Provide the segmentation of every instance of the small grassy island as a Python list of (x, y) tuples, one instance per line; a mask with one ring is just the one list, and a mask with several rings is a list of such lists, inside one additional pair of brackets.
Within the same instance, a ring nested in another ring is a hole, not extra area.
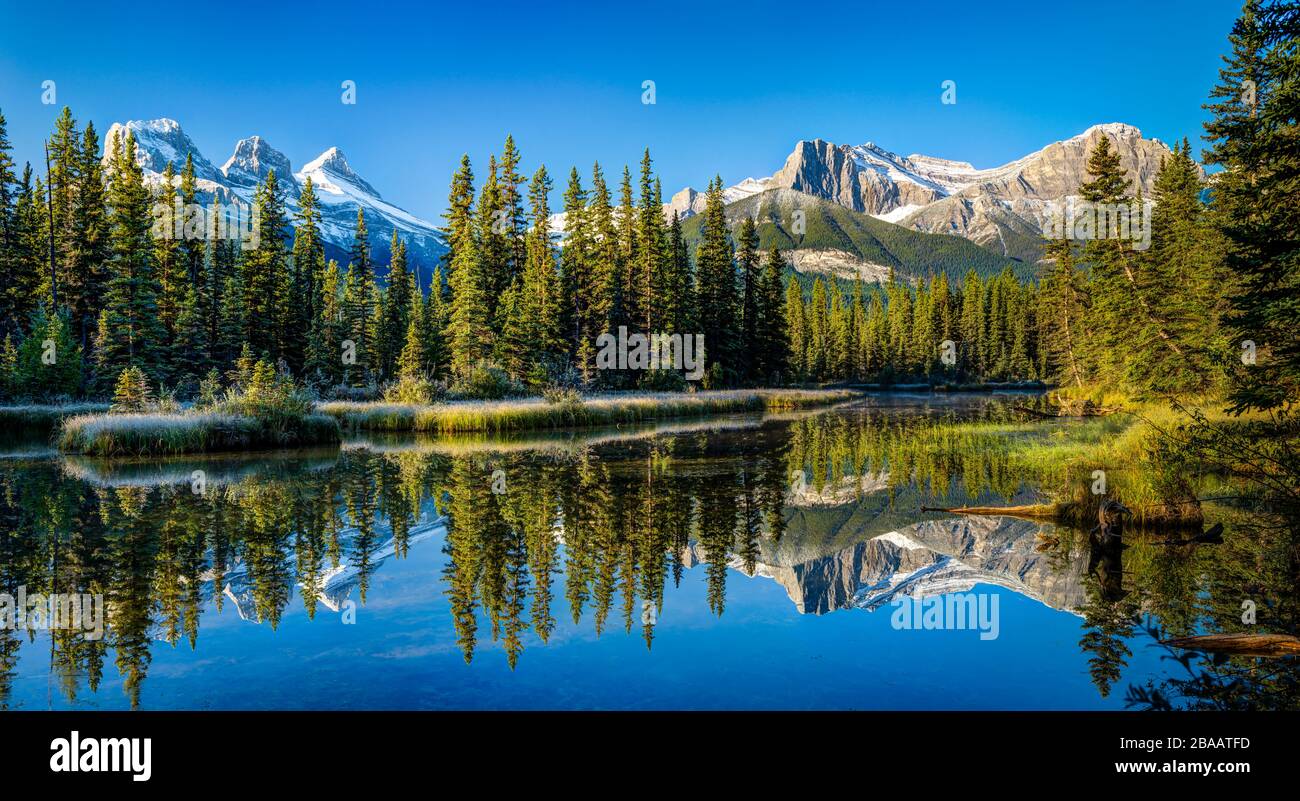
[(223, 389), (217, 376), (211, 373), (201, 384), (197, 402), (186, 410), (168, 398), (154, 399), (146, 375), (136, 367), (124, 370), (118, 380), (112, 404), (105, 413), (75, 415), (64, 420), (55, 438), (58, 449), (66, 453), (108, 457), (165, 455), (288, 448), (340, 442), (340, 428), (333, 418), (315, 411), (313, 400), (286, 376), (275, 372), (268, 362), (249, 359), (234, 372), (229, 386)]
[(860, 394), (849, 390), (760, 390), (614, 393), (586, 396), (572, 389), (546, 390), (541, 397), (436, 401), (426, 393), (391, 394), (385, 402), (317, 401), (287, 374), (246, 355), (224, 385), (215, 371), (202, 381), (194, 404), (183, 407), (169, 397), (155, 397), (147, 377), (138, 367), (124, 370), (117, 381), (112, 404), (78, 404), (0, 408), (0, 418), (11, 422), (10, 431), (54, 432), (54, 443), (63, 453), (103, 457), (137, 457), (293, 448), (340, 443), (342, 430), (451, 433), (565, 429), (747, 412), (781, 411), (828, 405), (848, 400)]

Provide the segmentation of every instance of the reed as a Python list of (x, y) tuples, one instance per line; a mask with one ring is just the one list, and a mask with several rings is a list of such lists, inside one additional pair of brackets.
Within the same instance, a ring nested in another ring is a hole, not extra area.
[(0, 406), (0, 431), (10, 434), (30, 434), (47, 435), (54, 431), (64, 419), (75, 416), (104, 413), (108, 411), (109, 403), (71, 403), (69, 404), (32, 404), (8, 406)]
[(318, 413), (276, 420), (275, 424), (254, 417), (215, 413), (169, 414), (148, 413), (115, 415), (105, 414), (80, 415), (65, 420), (57, 438), (58, 449), (66, 453), (108, 457), (133, 456), (151, 456), (300, 447), (310, 445), (337, 443), (340, 439), (338, 423), (330, 416)]
[(647, 393), (595, 396), (572, 402), (550, 403), (540, 399), (526, 399), (486, 402), (457, 402), (427, 405), (339, 402), (321, 403), (318, 410), (336, 419), (347, 430), (396, 431), (416, 431), (442, 434), (576, 428), (641, 422), (661, 419), (699, 417), (741, 412), (781, 411), (836, 403), (854, 398), (858, 394), (847, 390), (753, 390), (686, 393)]

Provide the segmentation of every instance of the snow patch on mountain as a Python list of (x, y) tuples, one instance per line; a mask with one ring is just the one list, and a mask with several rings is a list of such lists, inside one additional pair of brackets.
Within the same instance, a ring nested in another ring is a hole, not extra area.
[(149, 183), (157, 186), (169, 161), (179, 174), (188, 153), (193, 158), (197, 183), (203, 204), (214, 198), (226, 203), (233, 198), (252, 204), (259, 184), (273, 169), (284, 193), (285, 206), (291, 217), (296, 212), (301, 185), (310, 177), (321, 205), (321, 229), (324, 241), (344, 252), (351, 249), (358, 207), (364, 211), (372, 247), (382, 259), (393, 230), (407, 243), (409, 254), (416, 262), (431, 265), (447, 250), (441, 233), (435, 225), (382, 198), (381, 194), (351, 167), (341, 149), (332, 146), (295, 172), (288, 157), (257, 134), (238, 141), (231, 155), (219, 170), (212, 165), (174, 119), (163, 119), (114, 123), (106, 133), (104, 163), (108, 162), (115, 138), (130, 130), (137, 143), (136, 159)]

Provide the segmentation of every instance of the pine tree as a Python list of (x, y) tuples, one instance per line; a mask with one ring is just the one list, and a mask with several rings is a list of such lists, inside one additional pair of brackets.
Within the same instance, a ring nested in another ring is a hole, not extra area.
[(31, 315), (37, 307), (44, 270), (46, 246), (43, 205), (41, 198), (42, 190), (38, 179), (34, 185), (31, 167), (27, 164), (17, 188), (12, 217), (9, 224), (9, 233), (12, 244), (3, 255), (6, 266), (7, 281), (0, 286), (5, 316), (3, 323), (8, 332), (17, 334), (24, 330)]
[(808, 326), (808, 352), (806, 368), (810, 377), (816, 380), (825, 380), (829, 375), (830, 341), (831, 335), (829, 299), (826, 283), (819, 277), (814, 280), (807, 309), (805, 313)]
[(77, 396), (81, 392), (82, 376), (82, 352), (80, 346), (72, 337), (69, 322), (64, 313), (51, 313), (43, 305), (35, 314), (30, 324), (30, 332), (18, 346), (13, 377), (15, 388), (24, 395), (42, 400), (59, 400)]
[(255, 248), (242, 254), (241, 267), (244, 296), (246, 340), (255, 354), (275, 360), (286, 356), (291, 318), (290, 309), (290, 281), (285, 244), (287, 221), (280, 182), (274, 170), (269, 170), (255, 197), (254, 210), (257, 227), (257, 242)]
[(759, 238), (753, 217), (746, 217), (742, 222), (738, 238), (738, 249), (736, 258), (741, 285), (739, 362), (736, 369), (746, 383), (755, 383), (761, 380), (762, 345), (760, 341), (759, 298), (760, 258), (758, 250)]
[[(53, 263), (46, 263), (46, 269), (58, 272), (46, 275), (41, 295), (53, 300), (56, 283), (65, 284), (68, 267), (67, 261), (75, 233), (73, 229), (80, 177), (79, 170), (82, 160), (80, 149), (81, 138), (69, 108), (65, 106), (55, 124), (55, 130), (47, 143), (48, 174), (46, 179), (47, 199), (47, 230), (53, 239), (48, 256)], [(66, 299), (59, 296), (58, 305), (65, 305)], [(57, 286), (61, 294), (65, 287)]]
[(412, 277), (407, 268), (407, 252), (405, 243), (399, 240), (395, 229), (390, 247), (391, 258), (385, 295), (380, 324), (375, 339), (377, 355), (377, 367), (383, 377), (390, 378), (396, 375), (397, 363), (410, 326), (410, 315), (413, 291), (411, 285)]
[(1206, 108), (1213, 117), (1206, 125), (1206, 163), (1222, 167), (1214, 186), (1212, 219), (1226, 245), (1225, 270), (1237, 278), (1228, 319), (1237, 348), (1253, 342), (1257, 350), (1253, 364), (1244, 364), (1235, 371), (1229, 395), (1235, 411), (1270, 409), (1291, 404), (1300, 394), (1300, 310), (1294, 300), (1300, 296), (1300, 244), (1295, 233), (1300, 229), (1300, 191), (1296, 109), (1300, 104), (1300, 56), (1295, 45), (1300, 27), (1300, 10), (1293, 3), (1264, 3), (1248, 0), (1228, 39), (1232, 46)]
[(426, 305), (423, 332), (424, 346), (423, 351), (426, 361), (425, 370), (429, 375), (438, 376), (445, 372), (449, 365), (449, 354), (445, 336), (448, 317), (446, 295), (447, 289), (441, 268), (435, 268)]
[(587, 207), (588, 196), (582, 185), (580, 176), (575, 166), (571, 170), (564, 197), (565, 240), (561, 253), (562, 295), (565, 312), (564, 327), (568, 334), (569, 348), (586, 383), (594, 379), (595, 339), (606, 330), (610, 287), (596, 283), (598, 279), (608, 276), (594, 264), (594, 233), (591, 228), (591, 215)]
[(646, 147), (640, 167), (640, 201), (635, 227), (634, 262), (631, 267), (627, 289), (634, 300), (632, 306), (637, 312), (636, 317), (630, 321), (635, 329), (648, 333), (662, 329), (662, 293), (665, 270), (664, 264), (667, 251), (662, 205), (657, 199), (650, 152)]
[(517, 267), (521, 266), (515, 262), (514, 222), (511, 218), (512, 210), (506, 208), (501, 185), (498, 175), (498, 164), (495, 156), (490, 156), (487, 173), (480, 191), (476, 217), (479, 258), (481, 265), (489, 319), (497, 319), (498, 310), (498, 300), (515, 277)]
[(456, 376), (463, 377), (480, 361), (487, 358), (492, 351), (493, 339), (489, 323), (489, 302), (473, 222), (473, 176), (468, 155), (462, 157), (461, 166), (453, 177), (447, 213), (451, 296), (446, 335), (448, 342), (450, 368)]
[(501, 194), (501, 207), (504, 211), (505, 231), (510, 243), (511, 254), (508, 268), (502, 288), (506, 286), (517, 276), (522, 275), (526, 254), (526, 223), (522, 187), (526, 181), (526, 176), (519, 171), (520, 154), (511, 135), (507, 135), (503, 148), (498, 181)]
[(172, 162), (168, 162), (163, 170), (162, 181), (154, 197), (154, 216), (152, 232), (154, 269), (159, 285), (157, 304), (159, 320), (165, 335), (165, 340), (159, 347), (166, 350), (162, 355), (166, 365), (165, 377), (170, 379), (175, 368), (176, 323), (188, 279), (182, 262), (179, 239), (175, 234), (177, 223), (177, 196), (175, 184), (176, 176)]
[(80, 160), (76, 168), (75, 192), (65, 247), (61, 294), (70, 313), (70, 323), (74, 335), (85, 350), (89, 349), (105, 287), (109, 257), (104, 182), (99, 156), (99, 141), (93, 124), (87, 122), (77, 154)]
[(18, 186), (15, 165), (11, 155), (12, 146), (8, 137), (6, 119), (0, 109), (0, 334), (7, 334), (17, 330), (18, 322), (12, 295), (18, 291), (20, 286), (20, 261), (15, 227), (17, 211), (16, 207)]
[(130, 366), (123, 369), (117, 377), (114, 387), (111, 411), (115, 413), (137, 413), (148, 411), (153, 405), (154, 401), (149, 379), (145, 372), (137, 366)]
[(424, 352), (425, 340), (422, 331), (422, 323), (425, 313), (425, 305), (420, 294), (415, 291), (408, 312), (408, 323), (402, 350), (398, 360), (397, 376), (404, 381), (412, 381), (427, 378), (426, 366), (427, 358)]
[(160, 358), (165, 332), (158, 320), (157, 301), (158, 286), (153, 270), (152, 257), (150, 200), (141, 169), (136, 162), (136, 146), (133, 135), (128, 131), (125, 137), (115, 137), (112, 146), (112, 170), (108, 196), (111, 252), (110, 275), (98, 323), (96, 346), (97, 371), (101, 381), (112, 381), (125, 367), (138, 367), (159, 379), (163, 375), (163, 365)]
[[(589, 317), (590, 330), (588, 334), (593, 339), (603, 333), (612, 333), (617, 326), (626, 319), (623, 279), (623, 253), (615, 211), (612, 205), (611, 196), (602, 171), (598, 163), (593, 166), (592, 189), (589, 216), (593, 241), (591, 257), (592, 271), (590, 282), (593, 291), (605, 286), (605, 293)], [(606, 383), (613, 383), (615, 377), (605, 376)]]
[(519, 300), (534, 361), (540, 359), (546, 365), (555, 365), (565, 352), (561, 325), (562, 309), (559, 277), (557, 273), (555, 248), (550, 239), (548, 198), (552, 183), (544, 167), (540, 167), (534, 175), (529, 188), (530, 215), (531, 227), (527, 236), (527, 251)]
[(320, 229), (320, 214), (319, 203), (311, 177), (307, 176), (298, 200), (292, 252), (292, 273), (290, 327), (286, 349), (286, 359), (294, 372), (302, 372), (306, 361), (310, 333), (318, 320), (323, 302), (322, 288), (326, 266), (324, 246)]
[(343, 279), (336, 261), (331, 259), (324, 270), (318, 295), (319, 307), (313, 321), (307, 349), (305, 370), (309, 378), (326, 386), (334, 386), (342, 383), (342, 352), (343, 328), (345, 317), (343, 309)]
[(1081, 388), (1088, 376), (1084, 357), (1087, 336), (1085, 322), (1088, 318), (1087, 297), (1082, 273), (1075, 266), (1073, 249), (1069, 238), (1048, 239), (1044, 249), (1044, 257), (1052, 265), (1042, 279), (1042, 338), (1047, 348), (1052, 377), (1062, 383), (1071, 383)]
[(531, 335), (526, 301), (522, 297), (524, 292), (522, 276), (515, 279), (502, 295), (498, 308), (498, 335), (494, 341), (493, 359), (513, 380), (522, 380), (527, 374), (530, 353)]
[(343, 314), (342, 337), (341, 344), (351, 342), (349, 353), (353, 361), (344, 365), (345, 379), (351, 387), (362, 387), (368, 384), (375, 368), (376, 344), (372, 338), (372, 323), (377, 303), (377, 295), (366, 226), (363, 211), (359, 208), (350, 261), (344, 280), (342, 307)]
[(704, 337), (707, 370), (712, 371), (714, 363), (720, 365), (728, 383), (736, 381), (736, 360), (739, 308), (733, 252), (726, 222), (721, 177), (715, 177), (708, 189), (700, 242), (696, 258), (698, 325)]
[(791, 376), (799, 381), (807, 375), (807, 352), (809, 336), (805, 312), (805, 304), (802, 291), (798, 281), (792, 279), (787, 284), (785, 298), (785, 318), (790, 344), (790, 364)]
[(696, 311), (694, 306), (695, 288), (687, 246), (683, 235), (681, 219), (675, 209), (669, 231), (668, 253), (663, 294), (663, 315), (667, 333), (692, 333), (695, 328)]
[(247, 311), (244, 302), (245, 294), (239, 270), (231, 268), (225, 278), (221, 290), (222, 302), (219, 307), (216, 332), (217, 351), (220, 355), (219, 362), (224, 365), (232, 364), (244, 348), (248, 348), (248, 343), (245, 338)]
[(787, 264), (779, 251), (774, 245), (769, 251), (760, 282), (758, 306), (760, 354), (759, 364), (760, 368), (759, 379), (761, 383), (782, 385), (790, 376), (790, 344), (789, 327), (785, 311), (785, 298), (784, 275)]

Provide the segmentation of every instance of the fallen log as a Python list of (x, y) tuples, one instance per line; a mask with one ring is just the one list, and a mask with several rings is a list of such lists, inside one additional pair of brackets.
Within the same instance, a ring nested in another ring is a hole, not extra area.
[(1044, 419), (1057, 419), (1063, 417), (1098, 417), (1110, 415), (1121, 410), (1117, 407), (1105, 407), (1085, 406), (1072, 410), (1064, 406), (1059, 406), (1055, 413), (1043, 411), (1024, 406), (1012, 406), (1014, 410)]
[(1300, 655), (1300, 638), (1292, 635), (1280, 634), (1260, 634), (1232, 633), (1204, 635), (1177, 638), (1161, 641), (1162, 645), (1184, 649), (1244, 656), (1267, 657), (1279, 657)]
[(1036, 519), (1055, 519), (1059, 514), (1059, 507), (1054, 504), (1034, 504), (1029, 505), (998, 507), (991, 507), (977, 506), (944, 508), (921, 506), (921, 512), (942, 512), (956, 514), (997, 516), (1009, 516)]

